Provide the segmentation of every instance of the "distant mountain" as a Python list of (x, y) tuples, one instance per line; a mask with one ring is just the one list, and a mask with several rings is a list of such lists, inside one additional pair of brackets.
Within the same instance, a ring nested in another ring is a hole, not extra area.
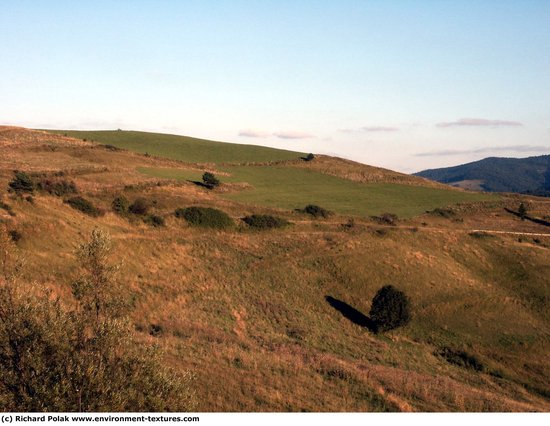
[(550, 155), (522, 158), (503, 158), (491, 157), (478, 161), (452, 167), (426, 170), (420, 172), (415, 175), (450, 185), (467, 189), (480, 190), (495, 192), (510, 192), (527, 193), (535, 195), (550, 196)]

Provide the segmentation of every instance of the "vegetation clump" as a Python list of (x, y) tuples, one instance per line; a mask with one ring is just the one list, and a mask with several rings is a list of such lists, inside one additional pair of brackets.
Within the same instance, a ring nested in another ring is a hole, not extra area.
[(210, 189), (217, 187), (222, 183), (220, 181), (213, 173), (209, 172), (205, 172), (202, 177), (203, 182), (206, 187)]
[(80, 196), (75, 196), (64, 201), (68, 204), (73, 208), (93, 217), (98, 217), (102, 215), (103, 211), (94, 206), (90, 201)]
[(228, 228), (234, 224), (233, 220), (225, 212), (213, 208), (199, 207), (189, 207), (187, 208), (179, 208), (175, 210), (175, 215), (176, 217), (185, 219), (190, 225), (197, 226), (218, 229)]
[(396, 214), (390, 213), (383, 213), (382, 215), (378, 216), (373, 216), (372, 218), (378, 222), (387, 225), (395, 226), (396, 225), (398, 220), (398, 216)]
[(76, 305), (72, 308), (64, 307), (50, 291), (28, 292), (18, 283), (22, 265), (15, 256), (13, 244), (0, 233), (1, 266), (0, 271), (0, 400), (3, 410), (14, 412), (186, 411), (194, 409), (194, 397), (190, 387), (191, 374), (177, 375), (163, 364), (157, 349), (134, 340), (128, 317), (119, 302), (121, 287), (115, 278), (117, 267), (110, 262), (111, 242), (108, 234), (99, 230), (94, 230), (90, 241), (81, 245), (76, 254), (82, 271), (72, 287)]
[(436, 208), (428, 212), (430, 214), (436, 216), (438, 216), (449, 219), (453, 218), (456, 214), (453, 210), (446, 208)]
[(149, 209), (149, 203), (145, 198), (139, 197), (141, 198), (138, 198), (129, 206), (128, 211), (136, 215), (146, 215)]
[(327, 218), (333, 213), (319, 206), (310, 204), (306, 206), (302, 211), (301, 209), (302, 212), (310, 215), (316, 218)]
[(161, 227), (165, 226), (165, 220), (163, 217), (153, 214), (149, 214), (144, 218), (144, 222), (154, 227)]
[(111, 204), (112, 210), (116, 213), (120, 215), (124, 215), (128, 213), (130, 205), (130, 204), (127, 198), (121, 195), (114, 198)]
[(47, 178), (42, 178), (37, 184), (37, 188), (52, 195), (58, 196), (60, 197), (66, 195), (79, 193), (75, 183), (71, 181), (55, 179)]
[(305, 157), (303, 157), (304, 161), (308, 161), (307, 162), (314, 160), (315, 158), (314, 154), (310, 153)]
[(251, 227), (259, 229), (268, 229), (281, 228), (288, 225), (289, 223), (288, 221), (282, 218), (274, 216), (268, 215), (250, 215), (252, 216), (247, 216), (242, 219), (245, 223)]
[(35, 189), (35, 184), (32, 178), (26, 173), (19, 171), (15, 171), (13, 180), (9, 184), (9, 190), (14, 192), (18, 194), (27, 193), (33, 193)]
[(526, 219), (527, 215), (527, 209), (524, 203), (520, 203), (518, 210), (518, 214), (522, 221), (523, 221)]
[(378, 290), (373, 299), (369, 315), (375, 332), (385, 332), (405, 325), (410, 322), (411, 318), (410, 301), (407, 295), (403, 292), (390, 285), (386, 285)]

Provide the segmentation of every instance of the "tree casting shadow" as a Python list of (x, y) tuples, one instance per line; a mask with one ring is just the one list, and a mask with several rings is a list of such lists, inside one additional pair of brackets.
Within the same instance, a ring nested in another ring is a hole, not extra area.
[(342, 314), (346, 318), (355, 324), (366, 328), (372, 332), (376, 332), (376, 328), (374, 322), (370, 318), (348, 304), (340, 300), (334, 298), (330, 296), (324, 296), (327, 303)]

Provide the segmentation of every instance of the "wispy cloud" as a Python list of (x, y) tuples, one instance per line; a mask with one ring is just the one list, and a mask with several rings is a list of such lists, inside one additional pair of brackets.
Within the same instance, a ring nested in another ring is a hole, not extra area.
[(294, 131), (282, 131), (284, 132), (279, 132), (272, 134), (275, 136), (282, 139), (304, 139), (311, 138), (315, 137), (312, 134)]
[(392, 132), (399, 131), (399, 128), (395, 127), (381, 126), (366, 126), (358, 128), (341, 129), (338, 131), (345, 133), (357, 133), (378, 132)]
[(516, 126), (522, 126), (523, 124), (519, 122), (515, 121), (501, 120), (494, 120), (478, 118), (462, 118), (452, 122), (441, 122), (435, 126), (444, 128), (449, 127), (493, 127)]
[(270, 134), (266, 132), (248, 129), (244, 129), (246, 130), (241, 130), (238, 135), (243, 137), (258, 138), (265, 138), (269, 136), (270, 136)]
[(472, 154), (485, 154), (503, 152), (514, 152), (521, 153), (550, 151), (550, 146), (517, 145), (512, 146), (503, 146), (489, 147), (467, 150), (451, 150), (453, 149), (419, 153), (414, 155), (418, 157), (443, 156), (465, 155)]

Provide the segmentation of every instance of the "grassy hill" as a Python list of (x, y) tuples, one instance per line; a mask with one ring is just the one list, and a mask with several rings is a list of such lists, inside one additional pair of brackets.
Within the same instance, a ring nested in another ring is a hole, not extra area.
[[(320, 156), (310, 163), (299, 159), (306, 154), (250, 145), (229, 144), (186, 137), (142, 132), (112, 131), (87, 132), (81, 131), (57, 131), (57, 133), (101, 143), (132, 151), (150, 154), (187, 163), (219, 163), (209, 165), (209, 169), (221, 174), (223, 182), (244, 184), (237, 190), (220, 195), (227, 199), (260, 206), (287, 209), (303, 208), (306, 204), (317, 204), (341, 214), (358, 215), (377, 215), (388, 211), (403, 217), (410, 217), (434, 208), (462, 202), (488, 200), (490, 196), (451, 190), (423, 179), (336, 158)], [(200, 181), (202, 171), (193, 171), (179, 167), (170, 169), (144, 168), (138, 169), (147, 175), (168, 179)]]
[[(10, 230), (20, 232), (16, 245), (27, 261), (21, 283), (32, 289), (43, 285), (53, 290), (66, 304), (71, 304), (71, 283), (78, 272), (74, 249), (96, 226), (111, 233), (115, 247), (111, 261), (122, 264), (119, 277), (131, 302), (135, 344), (156, 343), (163, 349), (163, 362), (179, 371), (192, 370), (200, 411), (550, 411), (550, 359), (550, 280), (550, 238), (545, 224), (522, 220), (506, 211), (524, 201), (532, 217), (549, 220), (550, 204), (534, 197), (493, 197), (444, 206), (448, 199), (421, 201), (443, 209), (398, 221), (397, 226), (385, 226), (361, 213), (353, 223), (338, 213), (327, 220), (314, 220), (306, 215), (278, 205), (289, 193), (275, 194), (276, 209), (265, 200), (255, 205), (231, 197), (262, 190), (262, 179), (276, 192), (272, 181), (292, 168), (264, 170), (264, 166), (221, 166), (216, 170), (228, 188), (209, 190), (187, 181), (201, 175), (205, 167), (124, 151), (50, 133), (0, 127), (0, 222)], [(353, 321), (351, 308), (367, 316), (376, 290), (390, 283), (410, 295), (414, 317), (408, 326), (383, 334), (375, 334)], [(80, 195), (105, 213), (94, 218), (70, 207), (65, 198), (37, 189), (31, 201), (6, 191), (15, 169), (26, 171), (37, 180), (46, 179), (73, 181)], [(340, 191), (342, 183), (357, 185), (374, 199), (378, 193), (385, 211), (410, 191), (412, 201), (431, 188), (402, 185), (392, 194), (392, 186), (380, 181), (379, 193), (368, 184), (294, 167), (293, 182), (311, 174), (314, 180)], [(173, 215), (176, 208), (199, 205), (222, 209), (235, 220), (235, 225), (223, 231), (192, 227)], [(136, 215), (115, 215), (110, 204), (120, 194), (132, 201), (141, 197), (150, 202), (150, 212), (165, 219), (165, 226), (154, 227)], [(250, 229), (238, 218), (255, 213), (280, 215), (294, 224), (285, 228), (261, 232)], [(478, 229), (516, 232), (520, 235), (473, 232)], [(255, 180), (254, 190), (240, 183)], [(469, 194), (450, 189), (449, 194)], [(359, 196), (354, 188), (348, 197)], [(293, 187), (283, 180), (279, 185)]]
[(543, 195), (550, 195), (550, 154), (536, 157), (520, 158), (501, 158), (493, 157), (453, 167), (421, 171), (415, 175), (440, 182), (465, 188), (469, 187), (488, 191), (529, 193)]
[(266, 162), (290, 160), (296, 159), (307, 154), (303, 153), (283, 150), (254, 145), (227, 143), (212, 141), (184, 136), (132, 131), (76, 131), (60, 130), (55, 133), (65, 134), (71, 137), (108, 144), (120, 148), (142, 153), (174, 159), (192, 163), (259, 162)]

